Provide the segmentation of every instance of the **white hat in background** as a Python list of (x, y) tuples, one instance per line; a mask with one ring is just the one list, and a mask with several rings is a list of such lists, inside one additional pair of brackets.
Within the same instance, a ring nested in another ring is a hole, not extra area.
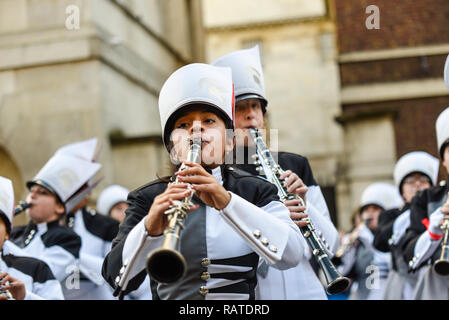
[(98, 212), (104, 215), (109, 215), (111, 209), (117, 204), (121, 202), (126, 202), (129, 190), (119, 185), (111, 185), (103, 190), (100, 195), (97, 201), (96, 205)]
[(13, 217), (14, 207), (14, 194), (12, 182), (8, 179), (0, 176), (0, 212), (8, 219), (4, 221), (9, 231), (11, 230)]
[(236, 102), (246, 99), (253, 98), (258, 98), (262, 100), (264, 108), (266, 107), (267, 103), (263, 71), (260, 57), (259, 46), (257, 45), (252, 48), (235, 51), (221, 57), (213, 62), (212, 65), (223, 67), (230, 67), (232, 70), (232, 75), (235, 88), (235, 96)]
[(397, 188), (391, 184), (382, 182), (376, 182), (366, 187), (362, 194), (360, 202), (360, 209), (362, 210), (365, 206), (372, 205), (376, 205), (380, 207), (384, 210), (388, 210), (402, 207), (403, 203), (403, 200)]
[(443, 157), (443, 146), (445, 145), (449, 138), (449, 108), (447, 108), (442, 112), (441, 112), (436, 121), (436, 131), (438, 150), (441, 157), (442, 159)]
[[(30, 188), (35, 184), (40, 185), (56, 195), (66, 207), (68, 210), (67, 204), (68, 200), (84, 185), (90, 181), (101, 167), (101, 164), (92, 162), (93, 153), (95, 151), (93, 139), (65, 146), (59, 149), (54, 154), (32, 180), (27, 182), (27, 187)], [(95, 143), (96, 146), (96, 138)]]
[(171, 118), (177, 111), (193, 104), (210, 106), (224, 116), (232, 125), (234, 110), (234, 94), (233, 89), (232, 76), (230, 68), (215, 67), (210, 65), (198, 63), (194, 63), (185, 66), (177, 70), (167, 79), (162, 88), (159, 97), (159, 108), (162, 131), (164, 144), (168, 147), (171, 127), (173, 118)]
[(416, 172), (421, 173), (425, 175), (429, 178), (432, 185), (435, 185), (437, 182), (439, 166), (439, 160), (431, 155), (425, 152), (421, 151), (417, 151), (404, 154), (397, 162), (394, 169), (394, 179), (395, 183), (401, 193), (400, 189), (404, 179), (410, 174)]

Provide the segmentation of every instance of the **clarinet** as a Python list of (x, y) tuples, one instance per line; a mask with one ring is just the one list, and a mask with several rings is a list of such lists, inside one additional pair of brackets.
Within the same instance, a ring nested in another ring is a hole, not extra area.
[(23, 201), (22, 201), (15, 207), (14, 212), (14, 216), (16, 216), (32, 206), (31, 204)]
[[(312, 251), (313, 256), (322, 270), (326, 281), (326, 289), (327, 293), (332, 294), (343, 292), (349, 286), (349, 279), (341, 275), (331, 261), (324, 248), (320, 239), (317, 235), (314, 226), (309, 218), (303, 218), (300, 220), (308, 223), (303, 227), (298, 227)], [(296, 200), (300, 200), (300, 206), (306, 207), (301, 197), (294, 194), (288, 193), (280, 179), (280, 177), (284, 172), (281, 168), (275, 161), (261, 136), (258, 130), (253, 128), (248, 128), (256, 147), (257, 153), (252, 157), (256, 159), (256, 164), (258, 167), (258, 171), (263, 171), (270, 182), (275, 184), (280, 194), (281, 201)]]
[[(193, 191), (182, 201), (175, 201), (165, 213), (168, 217), (169, 222), (167, 227), (164, 231), (164, 240), (161, 248), (154, 250), (147, 255), (146, 266), (147, 272), (152, 279), (164, 284), (176, 282), (184, 276), (186, 272), (187, 266), (185, 259), (181, 253), (177, 249), (180, 236), (186, 216), (193, 204), (192, 199), (195, 191)], [(191, 144), (189, 152), (187, 156), (188, 161), (193, 162), (199, 162), (201, 151), (201, 137), (196, 137), (191, 140)], [(188, 167), (183, 163), (179, 170), (182, 171)], [(179, 183), (177, 176), (173, 184)]]

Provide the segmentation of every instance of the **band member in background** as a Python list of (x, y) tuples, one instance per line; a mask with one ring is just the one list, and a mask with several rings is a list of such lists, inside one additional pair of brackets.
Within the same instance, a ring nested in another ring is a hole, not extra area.
[[(101, 270), (104, 258), (111, 248), (113, 238), (117, 235), (119, 222), (109, 217), (97, 213), (94, 209), (87, 207), (87, 203), (91, 192), (87, 192), (81, 199), (78, 204), (67, 213), (65, 217), (65, 222), (67, 226), (80, 236), (82, 243), (79, 256), (80, 278), (80, 287), (72, 289), (63, 288), (66, 299), (74, 300), (79, 299), (86, 300), (103, 300), (114, 299), (111, 288), (104, 280), (101, 275)], [(66, 145), (58, 150), (56, 154), (61, 154), (70, 155), (99, 166), (102, 166), (94, 161), (98, 158), (97, 147), (97, 138), (91, 139)], [(92, 182), (90, 179), (85, 181), (84, 187), (87, 189)]]
[(11, 237), (14, 243), (23, 249), (28, 255), (41, 259), (47, 263), (57, 280), (61, 282), (63, 291), (79, 289), (79, 266), (78, 262), (81, 246), (81, 239), (75, 232), (62, 225), (64, 214), (71, 211), (78, 204), (86, 189), (82, 187), (97, 173), (101, 166), (74, 155), (62, 152), (56, 152), (31, 181), (27, 182), (29, 192), (26, 198), (26, 202), (31, 204), (30, 208), (25, 210), (31, 221), (25, 226), (14, 228)]
[[(127, 213), (125, 213), (129, 206), (127, 202), (127, 198), (129, 190), (119, 185), (111, 185), (104, 189), (101, 193), (97, 200), (97, 211), (102, 214), (110, 217), (116, 220), (120, 223), (125, 219)], [(127, 299), (136, 300), (150, 300), (152, 299), (150, 287), (150, 283), (149, 279), (145, 279), (138, 289), (129, 293), (126, 297)]]
[[(409, 265), (410, 271), (419, 273), (419, 279), (415, 289), (414, 299), (449, 299), (449, 276), (444, 276), (437, 274), (433, 268), (434, 262), (440, 257), (441, 251), (441, 240), (443, 233), (441, 226), (444, 220), (449, 218), (449, 207), (443, 205), (447, 202), (449, 186), (445, 183), (425, 190), (417, 194), (413, 200), (410, 209), (410, 226), (405, 236), (404, 245), (404, 253), (405, 259)], [(439, 116), (436, 121), (436, 130), (438, 150), (443, 166), (448, 174), (449, 170), (449, 108), (446, 108)], [(449, 67), (446, 63), (446, 75)]]
[(360, 219), (362, 222), (353, 232), (349, 238), (350, 242), (344, 245), (344, 249), (342, 253), (336, 255), (342, 260), (339, 269), (343, 275), (353, 279), (349, 300), (382, 300), (387, 276), (390, 268), (390, 254), (378, 251), (373, 246), (374, 234), (378, 226), (378, 218), (382, 211), (389, 210), (402, 207), (403, 203), (400, 194), (394, 186), (388, 183), (378, 182), (367, 186), (362, 194), (359, 208)]
[(413, 298), (413, 294), (417, 279), (417, 273), (409, 273), (409, 266), (403, 258), (403, 252), (402, 247), (405, 233), (410, 224), (410, 209), (411, 201), (418, 191), (422, 191), (436, 184), (438, 175), (439, 163), (438, 159), (425, 152), (418, 151), (409, 153), (403, 156), (397, 161), (394, 171), (394, 177), (395, 183), (405, 203), (401, 209), (395, 209), (382, 212), (379, 218), (379, 225), (376, 231), (374, 239), (374, 247), (378, 250), (384, 252), (391, 252), (391, 266), (386, 285), (384, 299), (389, 300), (409, 300)]
[(129, 207), (124, 221), (103, 266), (103, 275), (112, 286), (121, 288), (125, 294), (136, 289), (146, 277), (145, 267), (147, 254), (161, 246), (168, 221), (166, 212), (176, 200), (183, 200), (195, 190), (194, 205), (186, 216), (180, 238), (180, 252), (185, 258), (187, 266), (186, 275), (177, 282), (169, 284), (153, 283), (153, 299), (255, 299), (256, 271), (260, 255), (273, 266), (282, 269), (294, 267), (299, 261), (306, 245), (296, 226), (289, 217), (289, 211), (279, 200), (275, 186), (264, 180), (224, 164), (226, 154), (234, 149), (233, 124), (234, 99), (231, 69), (201, 64), (192, 64), (183, 67), (174, 72), (164, 84), (159, 97), (159, 107), (164, 143), (174, 160), (185, 161), (190, 138), (201, 137), (201, 164), (186, 162), (187, 168), (176, 173), (178, 184), (168, 184), (168, 181), (159, 179), (131, 192), (128, 197)]
[[(8, 240), (11, 233), (14, 210), (14, 198), (12, 182), (4, 177), (0, 177), (0, 279), (0, 291), (8, 291), (14, 300), (40, 300), (44, 299), (55, 300), (63, 300), (64, 298), (60, 283), (55, 278), (48, 265), (41, 260), (29, 257), (19, 248)], [(1, 295), (0, 299), (7, 299), (6, 295)]]
[(98, 212), (102, 214), (110, 217), (116, 220), (120, 223), (123, 221), (126, 216), (125, 212), (129, 205), (126, 201), (128, 196), (129, 190), (119, 185), (111, 185), (104, 189), (101, 193), (97, 200), (96, 206)]
[[(267, 110), (268, 103), (265, 90), (263, 73), (258, 46), (249, 49), (241, 50), (230, 53), (216, 60), (212, 65), (231, 68), (234, 82), (236, 103), (235, 112), (235, 123), (237, 142), (235, 154), (237, 167), (255, 175), (259, 175), (253, 162), (249, 160), (256, 151), (248, 132), (248, 128), (264, 129), (264, 116)], [(286, 201), (285, 205), (289, 208), (291, 219), (299, 226), (304, 226), (305, 222), (298, 219), (309, 217), (317, 230), (323, 234), (324, 246), (329, 256), (332, 256), (338, 245), (338, 232), (332, 223), (326, 203), (320, 188), (315, 180), (307, 158), (296, 154), (285, 152), (280, 152), (276, 154), (279, 166), (286, 172), (279, 178), (284, 181), (288, 192), (294, 193), (302, 198), (306, 204), (307, 212), (304, 207), (298, 206), (299, 200)], [(320, 280), (309, 262), (311, 258), (311, 252), (307, 246), (305, 252), (298, 254), (304, 257), (297, 267), (283, 271), (268, 267), (263, 261), (258, 271), (258, 299), (327, 299), (326, 293)]]

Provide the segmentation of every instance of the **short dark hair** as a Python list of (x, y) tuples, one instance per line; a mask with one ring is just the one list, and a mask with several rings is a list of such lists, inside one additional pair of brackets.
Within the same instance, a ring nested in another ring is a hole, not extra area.
[(11, 233), (11, 223), (8, 218), (4, 212), (0, 210), (0, 219), (5, 223), (6, 229), (7, 234), (10, 235)]
[(444, 161), (444, 157), (445, 149), (448, 147), (449, 143), (449, 139), (447, 139), (442, 145), (440, 149), (440, 156), (443, 161)]

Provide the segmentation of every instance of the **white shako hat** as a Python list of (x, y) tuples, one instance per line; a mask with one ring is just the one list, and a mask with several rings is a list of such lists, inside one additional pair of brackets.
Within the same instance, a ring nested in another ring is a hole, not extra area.
[(429, 178), (432, 185), (436, 184), (438, 176), (439, 164), (439, 160), (431, 155), (425, 152), (421, 151), (416, 151), (405, 154), (401, 157), (397, 162), (394, 169), (394, 179), (395, 183), (398, 188), (399, 192), (401, 192), (401, 188), (403, 181), (409, 174), (417, 172), (425, 175)]
[(14, 207), (14, 194), (12, 182), (8, 179), (0, 176), (0, 216), (4, 221), (6, 225), (8, 233), (11, 231), (13, 217)]
[(109, 215), (111, 209), (117, 204), (121, 202), (126, 202), (129, 190), (119, 185), (111, 185), (104, 189), (101, 193), (97, 201), (96, 205), (98, 212), (104, 215)]
[(220, 113), (233, 126), (234, 106), (234, 92), (232, 80), (232, 73), (230, 68), (217, 67), (206, 64), (199, 63), (195, 63), (184, 66), (177, 70), (167, 79), (162, 88), (159, 97), (159, 108), (162, 131), (163, 141), (168, 149), (170, 135), (173, 124), (175, 112), (193, 105), (205, 105), (211, 107)]
[(264, 111), (268, 102), (266, 96), (263, 71), (260, 57), (259, 46), (257, 45), (252, 48), (235, 51), (223, 56), (212, 63), (212, 65), (231, 68), (235, 89), (235, 98), (236, 102), (246, 99), (253, 98), (260, 98), (262, 101)]
[(92, 139), (67, 145), (58, 149), (55, 153), (31, 181), (27, 182), (27, 187), (30, 189), (32, 185), (37, 184), (42, 186), (57, 196), (65, 206), (66, 212), (68, 208), (68, 200), (84, 185), (91, 180), (101, 167), (101, 164), (93, 162), (97, 139)]
[(376, 205), (380, 207), (384, 210), (388, 210), (396, 208), (400, 208), (403, 204), (403, 200), (397, 189), (394, 185), (388, 183), (382, 182), (376, 182), (366, 187), (362, 194), (360, 202), (360, 213), (363, 209), (363, 208), (369, 205)]
[(438, 150), (441, 157), (442, 160), (443, 158), (443, 154), (444, 150), (443, 148), (447, 143), (449, 139), (449, 108), (446, 108), (438, 117), (436, 121), (436, 131)]

